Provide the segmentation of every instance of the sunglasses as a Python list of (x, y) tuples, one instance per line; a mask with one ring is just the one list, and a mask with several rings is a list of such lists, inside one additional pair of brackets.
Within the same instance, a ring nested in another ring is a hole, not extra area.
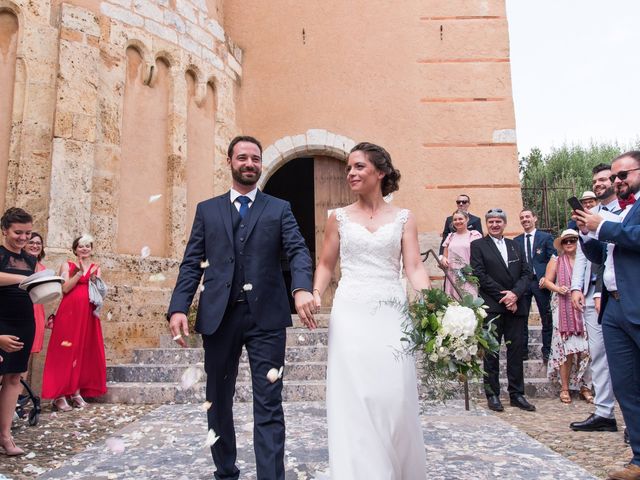
[(630, 172), (640, 170), (640, 166), (639, 168), (632, 169), (624, 171), (621, 171), (617, 174), (612, 174), (609, 178), (612, 184), (613, 183), (615, 182), (616, 178), (620, 178), (620, 181), (624, 181), (627, 179), (628, 175)]
[(469, 201), (467, 200), (456, 200), (456, 204), (461, 205), (469, 203)]
[(578, 242), (579, 241), (575, 238), (570, 238), (561, 241), (561, 245), (572, 244), (574, 244)]

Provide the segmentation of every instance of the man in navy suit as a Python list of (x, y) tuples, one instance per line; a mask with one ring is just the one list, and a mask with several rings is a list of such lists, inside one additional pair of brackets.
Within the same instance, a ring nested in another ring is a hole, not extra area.
[[(527, 411), (535, 411), (535, 407), (528, 402), (524, 396), (523, 345), (522, 333), (527, 313), (525, 307), (523, 296), (530, 281), (531, 272), (523, 253), (516, 241), (503, 237), (507, 219), (505, 211), (497, 207), (488, 211), (485, 216), (488, 235), (471, 243), (471, 265), (474, 275), (479, 279), (479, 293), (488, 308), (487, 322), (493, 321), (497, 328), (495, 332), (498, 342), (504, 337), (507, 349), (507, 366), (508, 388), (511, 405)], [(500, 400), (499, 363), (499, 352), (484, 357), (484, 368), (485, 372), (484, 385), (489, 409), (503, 412), (504, 408)]]
[(262, 171), (262, 147), (254, 137), (235, 137), (229, 146), (227, 159), (232, 175), (232, 187), (229, 192), (198, 204), (192, 229), (168, 311), (171, 332), (179, 346), (186, 346), (182, 335), (188, 335), (187, 312), (203, 276), (195, 328), (202, 336), (207, 377), (206, 398), (212, 404), (208, 411), (208, 425), (220, 438), (210, 448), (216, 468), (215, 479), (239, 479), (239, 471), (236, 465), (236, 443), (232, 408), (236, 379), (242, 347), (246, 348), (250, 365), (253, 391), (254, 443), (258, 480), (285, 479), (284, 462), (285, 425), (282, 404), (282, 380), (268, 374), (273, 368), (276, 373), (284, 366), (286, 335), (286, 327), (291, 326), (289, 301), (281, 269), (281, 252), (286, 255), (290, 265), (295, 306), (302, 321), (310, 328), (315, 327), (313, 313), (315, 308), (312, 293), (312, 264), (309, 252), (288, 203), (260, 192), (256, 186)]
[[(612, 214), (575, 211), (573, 216), (582, 232), (583, 248), (588, 259), (597, 263), (605, 263), (601, 309), (600, 315), (605, 346), (614, 393), (620, 405), (628, 432), (633, 458), (623, 469), (610, 473), (608, 478), (614, 480), (640, 480), (640, 302), (638, 298), (638, 285), (640, 266), (640, 204), (632, 203), (640, 192), (640, 151), (631, 151), (621, 155), (612, 162), (611, 177), (623, 211), (618, 217)], [(606, 254), (602, 245), (606, 244)]]
[[(483, 232), (481, 219), (478, 217), (469, 213), (468, 212), (470, 205), (470, 197), (465, 194), (459, 194), (456, 200), (456, 209), (464, 211), (469, 215), (468, 225), (467, 226), (468, 230), (475, 230), (482, 234)], [(456, 231), (452, 223), (453, 215), (451, 215), (446, 218), (443, 230), (440, 247), (439, 248), (439, 256), (442, 257), (444, 250), (443, 244), (449, 233), (453, 233)]]
[[(537, 230), (537, 217), (531, 209), (525, 208), (520, 212), (519, 219), (525, 233), (514, 238), (525, 254), (525, 258), (532, 271), (532, 275), (527, 290), (524, 295), (527, 314), (530, 310), (532, 300), (534, 296), (540, 313), (542, 328), (542, 353), (544, 362), (547, 363), (550, 351), (553, 328), (550, 304), (551, 292), (547, 289), (540, 289), (540, 281), (545, 275), (546, 267), (549, 261), (556, 252), (553, 246), (553, 236), (546, 232)], [(524, 360), (528, 359), (528, 322), (525, 322), (524, 331)]]

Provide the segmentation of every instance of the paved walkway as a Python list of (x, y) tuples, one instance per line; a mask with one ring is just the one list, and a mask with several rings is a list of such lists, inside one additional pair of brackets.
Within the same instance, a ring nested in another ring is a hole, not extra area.
[[(444, 407), (426, 407), (422, 417), (429, 476), (430, 480), (467, 478), (482, 479), (504, 478), (512, 480), (525, 479), (544, 480), (594, 479), (587, 471), (544, 446), (521, 431), (482, 409), (465, 412), (459, 403), (451, 403)], [(212, 479), (214, 470), (208, 449), (204, 445), (206, 434), (206, 416), (200, 405), (163, 405), (125, 427), (110, 438), (69, 459), (63, 466), (38, 477), (45, 479)], [(292, 403), (284, 405), (287, 422), (286, 466), (287, 479), (309, 480), (327, 478), (328, 456), (324, 403)], [(239, 453), (238, 464), (243, 479), (255, 479), (255, 468), (253, 460), (251, 404), (239, 404), (236, 408), (236, 423)]]

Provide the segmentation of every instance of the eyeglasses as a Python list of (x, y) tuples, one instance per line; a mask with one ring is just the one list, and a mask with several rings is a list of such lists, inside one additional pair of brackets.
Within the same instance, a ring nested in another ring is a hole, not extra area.
[(579, 241), (575, 238), (569, 238), (561, 241), (561, 245), (572, 244), (578, 243), (576, 242)]
[(469, 202), (469, 200), (456, 200), (456, 204), (461, 205), (468, 204)]
[(620, 178), (620, 181), (624, 181), (627, 179), (628, 175), (630, 172), (640, 170), (640, 167), (638, 168), (618, 172), (618, 174), (612, 174), (609, 178), (612, 184), (613, 183), (615, 182), (616, 178)]
[(36, 245), (41, 246), (42, 244), (41, 242), (37, 241), (28, 241), (28, 244), (31, 245)]

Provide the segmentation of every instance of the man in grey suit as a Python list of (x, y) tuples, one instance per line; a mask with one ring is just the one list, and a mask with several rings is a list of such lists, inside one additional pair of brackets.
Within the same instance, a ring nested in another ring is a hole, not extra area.
[[(602, 269), (600, 264), (590, 262), (585, 256), (581, 247), (577, 251), (571, 285), (573, 306), (578, 310), (582, 311), (587, 331), (591, 363), (592, 382), (595, 389), (595, 401), (596, 411), (585, 420), (571, 423), (570, 428), (575, 431), (617, 431), (617, 425), (614, 413), (614, 397), (602, 332), (602, 327), (598, 322), (601, 294), (597, 284), (598, 274), (602, 275)], [(611, 165), (600, 164), (592, 169), (593, 176), (592, 183), (594, 192), (600, 203), (590, 210), (594, 213), (609, 211), (618, 215), (620, 208), (611, 179)]]

